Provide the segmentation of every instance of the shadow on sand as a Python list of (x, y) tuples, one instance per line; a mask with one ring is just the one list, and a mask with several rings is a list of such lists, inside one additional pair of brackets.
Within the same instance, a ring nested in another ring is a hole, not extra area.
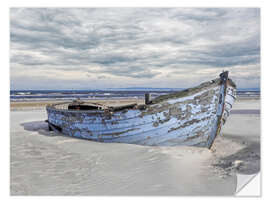
[(19, 125), (23, 126), (24, 130), (34, 132), (40, 133), (38, 134), (50, 137), (59, 136), (66, 137), (72, 139), (77, 139), (89, 141), (94, 142), (98, 142), (98, 141), (86, 139), (85, 138), (73, 137), (62, 134), (61, 132), (49, 131), (49, 127), (47, 122), (45, 121), (34, 121), (30, 122), (22, 123)]
[(24, 130), (35, 132), (37, 132), (41, 135), (50, 136), (57, 136), (61, 134), (57, 133), (53, 132), (55, 131), (49, 131), (48, 123), (44, 121), (33, 121), (31, 122), (22, 123), (19, 125), (23, 126)]

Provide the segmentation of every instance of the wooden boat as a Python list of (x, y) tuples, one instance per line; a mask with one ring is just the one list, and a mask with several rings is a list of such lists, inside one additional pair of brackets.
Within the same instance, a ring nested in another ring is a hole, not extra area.
[(157, 97), (150, 102), (147, 96), (145, 104), (133, 104), (118, 106), (114, 106), (76, 101), (71, 103), (61, 103), (47, 106), (48, 121), (49, 129), (56, 131), (69, 136), (103, 142), (108, 142), (129, 143), (145, 145), (193, 145), (210, 148), (216, 137), (221, 131), (221, 129), (230, 113), (233, 103), (236, 98), (236, 86), (234, 82), (228, 78), (228, 71), (220, 74), (219, 78), (203, 83), (199, 86), (174, 93)]

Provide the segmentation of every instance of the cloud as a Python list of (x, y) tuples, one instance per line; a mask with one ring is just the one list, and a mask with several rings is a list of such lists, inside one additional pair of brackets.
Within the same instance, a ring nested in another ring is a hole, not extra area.
[[(260, 67), (260, 10), (256, 8), (86, 8), (82, 9), (76, 8), (11, 8), (10, 13), (10, 60), (12, 88), (18, 88), (27, 82), (22, 78), (29, 78), (26, 87), (35, 88), (38, 80), (40, 89), (48, 87), (47, 81), (54, 81), (68, 88), (72, 87), (70, 81), (76, 81), (72, 85), (76, 84), (84, 80), (95, 78), (99, 81), (109, 80), (103, 85), (114, 86), (125, 86), (137, 84), (150, 86), (185, 87), (198, 84), (198, 81), (215, 78), (224, 69), (230, 70), (232, 76), (237, 77), (239, 82), (238, 86), (247, 87), (259, 83)], [(85, 83), (77, 88), (90, 88)], [(199, 72), (211, 73), (207, 78)], [(250, 77), (250, 81), (238, 78), (245, 78)]]

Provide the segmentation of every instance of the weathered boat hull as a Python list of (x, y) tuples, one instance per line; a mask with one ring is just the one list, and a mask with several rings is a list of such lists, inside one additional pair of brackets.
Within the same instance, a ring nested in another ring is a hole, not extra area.
[(164, 97), (160, 97), (153, 101), (152, 104), (146, 105), (144, 109), (134, 108), (112, 112), (104, 110), (75, 110), (61, 109), (61, 105), (47, 106), (48, 120), (50, 128), (69, 136), (87, 139), (104, 142), (111, 142), (128, 143), (146, 145), (195, 145), (210, 148), (219, 133), (229, 114), (235, 99), (235, 86), (233, 82), (228, 79), (228, 73), (224, 72), (220, 79), (200, 85), (199, 88), (194, 88)]

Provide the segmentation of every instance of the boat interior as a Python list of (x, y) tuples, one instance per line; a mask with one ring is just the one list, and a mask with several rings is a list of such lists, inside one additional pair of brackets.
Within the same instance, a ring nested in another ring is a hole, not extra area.
[(126, 101), (122, 103), (112, 101), (106, 102), (106, 101), (98, 103), (87, 101), (82, 101), (78, 99), (71, 102), (66, 102), (49, 105), (51, 107), (55, 109), (65, 110), (80, 111), (91, 111), (102, 110), (107, 111), (114, 112), (131, 109), (138, 109), (142, 110), (145, 109), (147, 105), (144, 104), (142, 100), (136, 102), (132, 101)]
[(68, 110), (84, 110), (82, 111), (89, 110), (105, 110), (107, 109), (111, 111), (120, 111), (126, 109), (132, 109), (139, 105), (136, 103), (129, 104), (123, 105), (113, 106), (109, 106), (96, 103), (92, 103), (76, 104), (72, 103), (68, 105)]

